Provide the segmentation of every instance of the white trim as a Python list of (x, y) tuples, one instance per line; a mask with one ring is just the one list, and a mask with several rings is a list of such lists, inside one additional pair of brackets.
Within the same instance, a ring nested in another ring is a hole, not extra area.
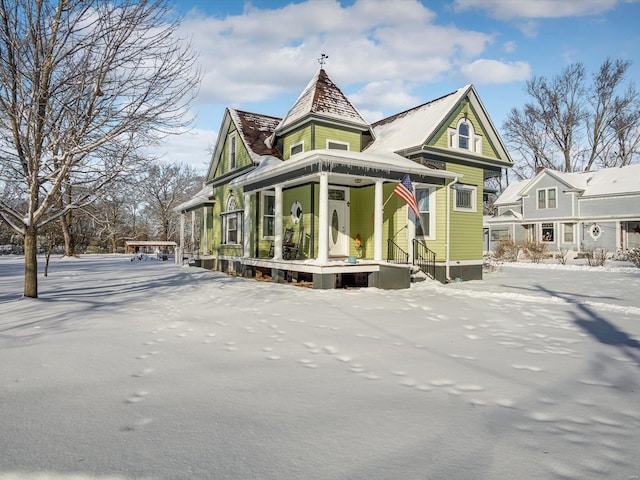
[[(417, 190), (428, 190), (429, 192), (428, 196), (429, 200), (429, 210), (428, 212), (429, 216), (428, 235), (419, 237), (414, 233), (414, 237), (425, 240), (432, 241), (436, 239), (436, 188), (433, 186), (414, 186), (416, 193), (417, 198)], [(415, 214), (412, 214), (411, 208), (406, 210), (408, 211), (407, 215), (412, 215), (415, 219)]]
[[(454, 189), (453, 207), (453, 211), (474, 213), (477, 212), (477, 186), (457, 183)], [(471, 208), (457, 206), (457, 198), (459, 190), (471, 190), (471, 201), (472, 203)]]
[[(237, 155), (238, 143), (237, 138), (238, 140), (237, 130), (232, 132), (228, 136), (227, 164), (229, 171), (234, 170), (237, 166)], [(233, 150), (231, 149), (233, 144)], [(233, 152), (233, 157), (231, 156)]]
[[(265, 217), (273, 217), (273, 225), (274, 233), (275, 235), (275, 218), (276, 214), (275, 209), (275, 191), (270, 191), (266, 190), (260, 192), (261, 194), (260, 223), (261, 221), (261, 240), (274, 240), (274, 235), (269, 235), (265, 235)], [(265, 213), (265, 208), (267, 203), (266, 197), (274, 197), (274, 210), (272, 214)]]
[[(326, 141), (326, 149), (333, 150), (351, 151), (350, 150), (350, 144), (347, 142), (340, 141), (336, 140), (328, 139)], [(337, 148), (332, 148), (328, 145), (331, 143), (338, 145), (344, 145), (348, 148), (344, 149)]]
[[(289, 155), (290, 158), (301, 153), (304, 153), (304, 140), (301, 141), (296, 143), (290, 146)], [(300, 152), (293, 153), (292, 150), (296, 147), (297, 147), (300, 146), (302, 147), (300, 151)]]
[[(546, 187), (544, 188), (540, 188), (536, 189), (536, 196), (535, 198), (536, 210), (549, 210), (558, 208), (558, 187)], [(555, 199), (555, 206), (550, 208), (549, 203), (549, 192), (554, 190), (555, 194), (554, 201)], [(545, 191), (545, 198), (544, 207), (540, 207), (539, 196), (540, 191)]]

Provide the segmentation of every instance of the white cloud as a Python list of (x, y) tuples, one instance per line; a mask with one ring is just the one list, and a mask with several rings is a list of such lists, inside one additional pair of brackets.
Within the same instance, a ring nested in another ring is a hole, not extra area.
[(531, 73), (531, 69), (529, 64), (525, 62), (520, 62), (506, 63), (501, 61), (489, 59), (479, 59), (471, 63), (461, 67), (462, 74), (472, 83), (477, 85), (498, 84), (524, 80), (530, 77)]
[(508, 41), (503, 44), (503, 51), (506, 53), (512, 53), (516, 51), (517, 47), (516, 43), (513, 41)]
[(521, 0), (517, 1), (511, 0), (454, 0), (454, 7), (456, 11), (462, 11), (470, 9), (479, 9), (487, 11), (492, 17), (500, 19), (527, 18), (535, 19), (580, 16), (600, 14), (609, 11), (622, 1), (618, 0)]
[(194, 128), (175, 135), (171, 135), (167, 137), (158, 145), (152, 145), (151, 150), (152, 154), (158, 157), (160, 161), (186, 164), (204, 174), (209, 165), (211, 158), (211, 151), (215, 143), (217, 136), (217, 132), (211, 130), (199, 129)]
[[(432, 82), (456, 75), (457, 65), (465, 64), (482, 54), (494, 39), (492, 35), (438, 24), (435, 13), (416, 0), (357, 0), (352, 5), (343, 7), (336, 0), (309, 0), (272, 10), (258, 8), (247, 4), (242, 15), (229, 16), (223, 19), (205, 16), (194, 11), (186, 18), (182, 26), (199, 53), (203, 79), (197, 102), (201, 104), (220, 103), (226, 105), (240, 105), (247, 102), (263, 102), (284, 93), (300, 92), (318, 67), (317, 58), (324, 52), (330, 57), (326, 68), (331, 76), (341, 87), (372, 82), (389, 82), (393, 85), (405, 85), (400, 92), (387, 96), (383, 105), (394, 110), (405, 107), (411, 91), (406, 86)], [(366, 89), (356, 95), (358, 105), (373, 111), (380, 109), (375, 98), (365, 96)], [(286, 112), (268, 112), (278, 116)]]
[(401, 109), (419, 104), (421, 100), (410, 93), (412, 87), (402, 80), (392, 80), (388, 81), (377, 81), (368, 83), (358, 91), (349, 95), (349, 99), (359, 108), (361, 107), (366, 110), (372, 112)]

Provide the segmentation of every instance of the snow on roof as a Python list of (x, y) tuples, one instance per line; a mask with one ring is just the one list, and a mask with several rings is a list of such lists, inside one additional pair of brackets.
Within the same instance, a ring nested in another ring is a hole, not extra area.
[(517, 203), (521, 197), (520, 193), (523, 189), (532, 179), (530, 179), (511, 183), (507, 187), (499, 196), (493, 204), (497, 206), (510, 204)]
[(598, 171), (581, 173), (585, 185), (584, 190), (583, 197), (592, 196), (600, 196), (626, 194), (633, 193), (640, 194), (640, 165), (629, 165), (627, 166), (603, 169)]
[(307, 114), (314, 113), (334, 118), (340, 120), (345, 120), (369, 127), (369, 125), (334, 82), (329, 78), (325, 71), (321, 68), (311, 80), (296, 101), (285, 117), (276, 128), (276, 132), (281, 130)]
[(263, 155), (277, 155), (277, 151), (267, 146), (265, 142), (267, 140), (281, 120), (280, 118), (257, 114), (229, 108), (230, 114), (234, 121), (252, 159), (255, 163), (259, 163)]
[(230, 188), (237, 188), (252, 182), (272, 178), (290, 171), (319, 163), (365, 168), (374, 171), (397, 172), (422, 175), (441, 178), (460, 178), (462, 175), (442, 170), (438, 170), (427, 167), (394, 153), (381, 154), (377, 153), (347, 151), (328, 149), (310, 151), (299, 154), (286, 161), (271, 157), (254, 170), (231, 181)]
[(422, 145), (430, 134), (440, 125), (455, 106), (466, 94), (472, 85), (467, 85), (457, 90), (444, 96), (377, 122), (372, 125), (377, 139), (366, 149), (371, 152), (388, 151), (394, 151)]

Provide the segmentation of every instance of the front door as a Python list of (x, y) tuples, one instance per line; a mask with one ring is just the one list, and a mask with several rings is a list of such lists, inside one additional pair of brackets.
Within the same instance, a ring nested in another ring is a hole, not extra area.
[(348, 256), (349, 237), (348, 224), (348, 201), (347, 197), (348, 193), (347, 189), (333, 188), (329, 188), (329, 256)]

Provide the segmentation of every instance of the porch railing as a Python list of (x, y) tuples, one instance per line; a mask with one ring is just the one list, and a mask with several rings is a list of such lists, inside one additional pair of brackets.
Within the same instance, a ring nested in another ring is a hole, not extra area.
[(427, 247), (424, 241), (413, 239), (413, 264), (419, 267), (425, 274), (435, 280), (435, 262), (436, 254)]
[(393, 240), (389, 239), (388, 244), (387, 261), (391, 263), (406, 264), (408, 263), (409, 254), (397, 245)]

